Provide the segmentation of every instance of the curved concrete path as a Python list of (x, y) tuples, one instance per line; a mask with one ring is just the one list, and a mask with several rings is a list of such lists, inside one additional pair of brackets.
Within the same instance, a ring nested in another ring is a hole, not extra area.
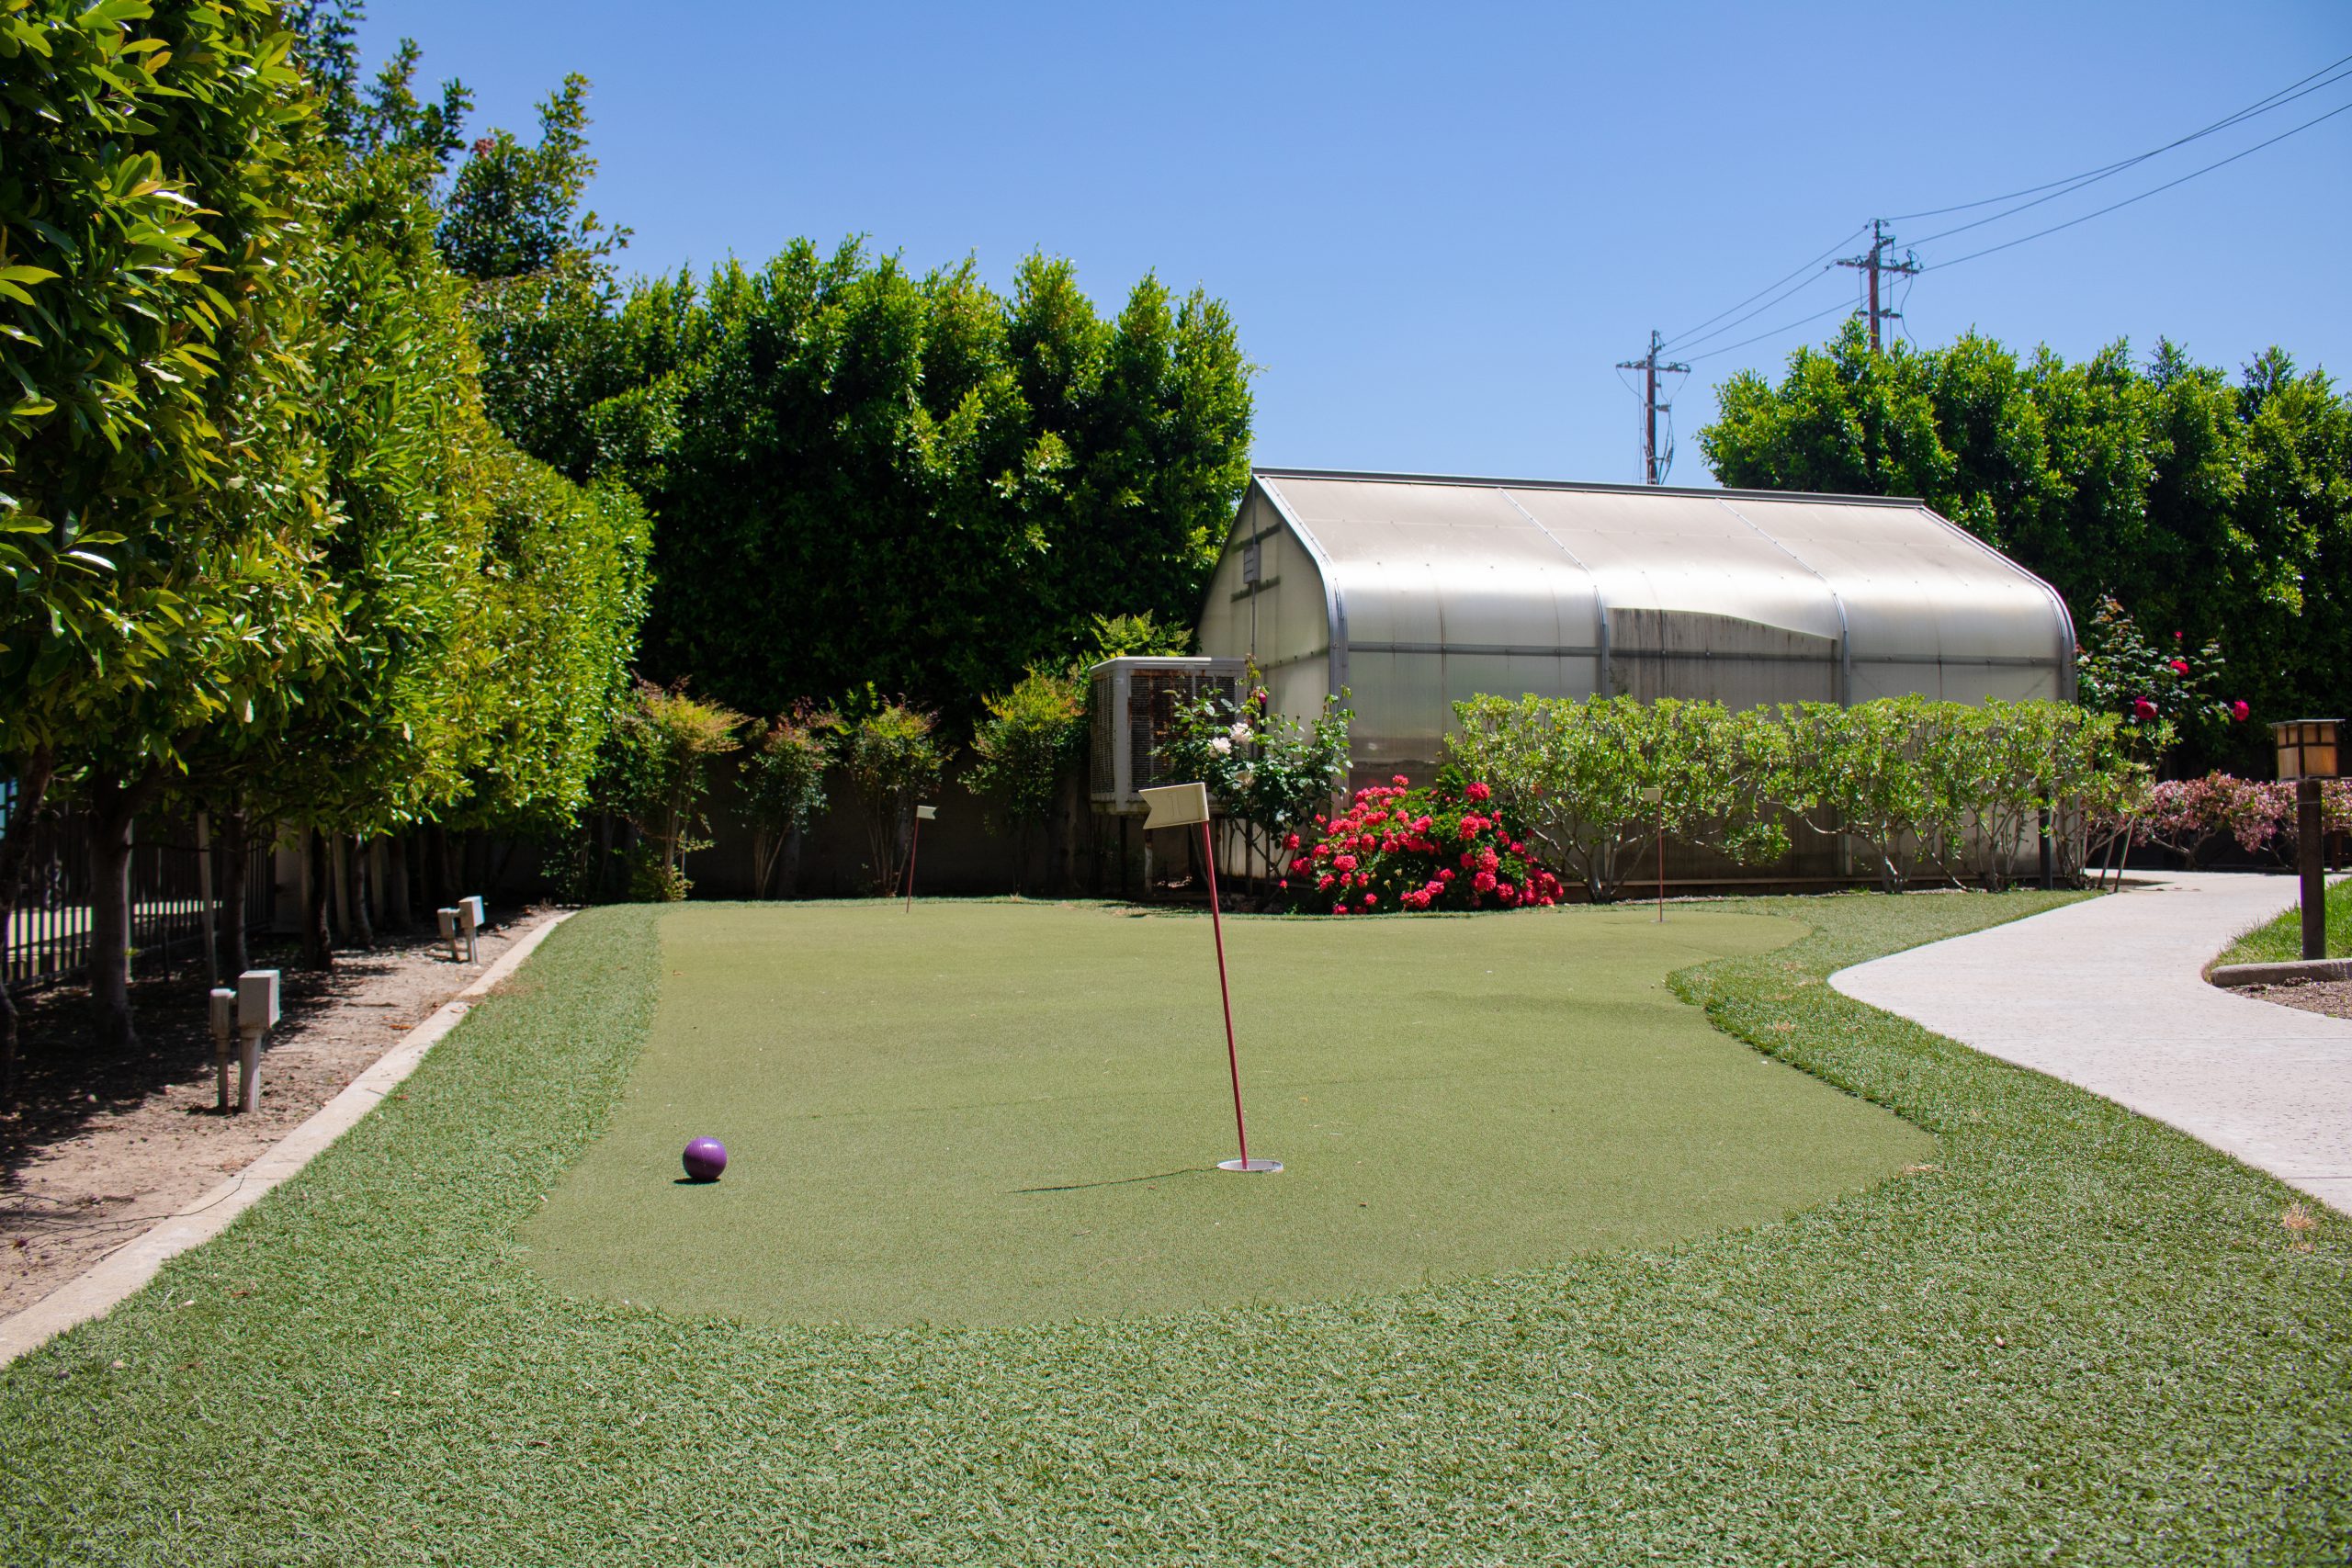
[(2168, 1123), (2344, 1211), (2352, 1212), (2352, 1023), (2221, 991), (2199, 978), (2203, 966), (2236, 935), (2294, 904), (2298, 886), (2292, 876), (2190, 873), (2150, 878), (2150, 885), (1856, 965), (1830, 976), (1838, 990), (1988, 1054), (2063, 1079)]

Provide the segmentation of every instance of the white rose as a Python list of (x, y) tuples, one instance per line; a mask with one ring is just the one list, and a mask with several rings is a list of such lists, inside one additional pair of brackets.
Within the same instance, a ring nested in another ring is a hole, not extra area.
[(1238, 722), (1230, 728), (1228, 734), (1233, 744), (1247, 744), (1252, 738), (1252, 732), (1246, 723)]
[(1220, 736), (1211, 740), (1211, 749), (1219, 755), (1228, 755), (1232, 749), (1232, 741), (1227, 738)]

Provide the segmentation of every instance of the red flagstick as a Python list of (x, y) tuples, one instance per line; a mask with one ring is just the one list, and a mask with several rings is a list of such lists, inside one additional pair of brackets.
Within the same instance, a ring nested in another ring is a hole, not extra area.
[(1249, 1163), (1241, 1090), (1238, 1078), (1238, 1057), (1231, 1017), (1229, 995), (1221, 935), (1221, 919), (1215, 866), (1215, 855), (1209, 822), (1201, 823), (1212, 907), (1213, 931), (1215, 935), (1233, 1092), (1241, 1168), (1248, 1170)]

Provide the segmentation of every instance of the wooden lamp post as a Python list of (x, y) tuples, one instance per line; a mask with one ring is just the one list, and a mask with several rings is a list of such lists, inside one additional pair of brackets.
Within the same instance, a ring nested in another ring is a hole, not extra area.
[(2325, 933), (2323, 781), (2338, 776), (2338, 718), (2282, 721), (2273, 725), (2278, 778), (2297, 782), (2298, 827), (2297, 831), (2301, 892), (2302, 954), (2307, 961), (2327, 957)]

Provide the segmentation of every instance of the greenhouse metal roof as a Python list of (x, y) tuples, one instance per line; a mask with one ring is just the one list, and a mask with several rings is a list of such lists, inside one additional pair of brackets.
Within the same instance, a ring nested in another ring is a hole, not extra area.
[(1260, 468), (1239, 511), (1200, 625), (1202, 651), (1286, 667), (1329, 691), (1349, 686), (1372, 735), (1442, 735), (1447, 703), (1474, 692), (1708, 696), (1739, 705), (1809, 698), (1849, 703), (1908, 693), (1962, 699), (2071, 695), (2074, 633), (2064, 601), (2040, 579), (1914, 499)]

